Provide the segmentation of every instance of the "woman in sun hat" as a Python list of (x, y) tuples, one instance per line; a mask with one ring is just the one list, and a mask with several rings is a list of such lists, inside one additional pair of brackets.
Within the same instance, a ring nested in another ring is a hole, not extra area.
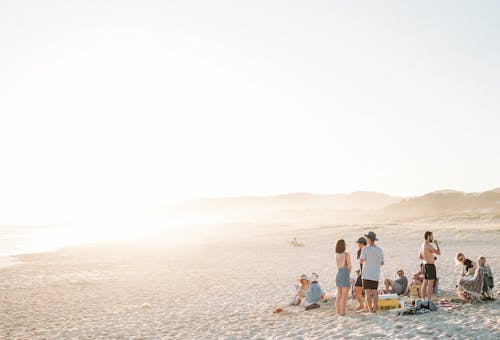
[(299, 284), (299, 285), (296, 286), (297, 288), (296, 294), (292, 300), (290, 304), (293, 305), (300, 305), (301, 303), (304, 299), (309, 288), (310, 284), (309, 278), (304, 274), (302, 274), (297, 280)]

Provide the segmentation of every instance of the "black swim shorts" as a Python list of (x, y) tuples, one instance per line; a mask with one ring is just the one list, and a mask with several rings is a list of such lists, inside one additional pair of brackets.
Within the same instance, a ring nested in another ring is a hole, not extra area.
[(360, 287), (364, 286), (363, 285), (362, 282), (361, 275), (358, 275), (357, 279), (355, 283), (355, 286)]
[(363, 279), (363, 288), (366, 290), (377, 290), (378, 288), (378, 281), (367, 280)]
[(436, 268), (434, 264), (425, 264), (424, 267), (424, 278), (427, 280), (436, 280), (437, 278)]

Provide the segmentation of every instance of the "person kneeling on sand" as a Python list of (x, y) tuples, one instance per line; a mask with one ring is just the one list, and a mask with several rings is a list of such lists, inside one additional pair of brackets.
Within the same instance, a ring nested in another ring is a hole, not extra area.
[(325, 296), (318, 282), (318, 276), (315, 272), (310, 275), (310, 284), (309, 288), (306, 293), (306, 305), (305, 310), (315, 309), (320, 307), (319, 303), (321, 299), (323, 299)]
[(457, 265), (461, 265), (462, 267), (461, 273), (461, 277), (463, 277), (467, 275), (474, 276), (475, 272), (477, 268), (477, 263), (469, 259), (465, 258), (464, 254), (462, 253), (457, 253), (456, 258), (455, 256), (455, 261)]
[(411, 296), (417, 298), (421, 297), (421, 290), (423, 283), (424, 279), (423, 268), (423, 263), (420, 267), (419, 265), (419, 270), (412, 275), (412, 280), (409, 285), (408, 287), (408, 291), (404, 293), (406, 294), (410, 291)]
[(386, 287), (383, 291), (385, 293), (389, 293), (396, 294), (400, 295), (405, 293), (407, 289), (408, 285), (408, 280), (406, 276), (404, 276), (404, 272), (401, 268), (397, 272), (397, 274), (399, 278), (394, 281), (386, 278), (384, 282)]

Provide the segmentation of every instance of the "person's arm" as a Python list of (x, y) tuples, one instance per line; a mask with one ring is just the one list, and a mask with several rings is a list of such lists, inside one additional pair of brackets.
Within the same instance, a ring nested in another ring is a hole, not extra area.
[(381, 251), (381, 266), (385, 265), (384, 264), (384, 255), (382, 249)]
[(438, 242), (437, 241), (436, 239), (434, 242), (435, 246), (436, 244), (437, 249), (434, 249), (432, 246), (431, 248), (433, 252), (434, 253), (438, 255), (442, 255), (441, 254)]
[(472, 269), (475, 274), (478, 270), (478, 267), (477, 269), (478, 265), (477, 262), (472, 261), (472, 267), (473, 265)]
[(422, 246), (419, 251), (419, 260), (423, 260), (424, 258), (424, 251)]
[(359, 261), (361, 265), (365, 263), (366, 256), (366, 252), (365, 248), (367, 247), (364, 247), (361, 252), (360, 259)]

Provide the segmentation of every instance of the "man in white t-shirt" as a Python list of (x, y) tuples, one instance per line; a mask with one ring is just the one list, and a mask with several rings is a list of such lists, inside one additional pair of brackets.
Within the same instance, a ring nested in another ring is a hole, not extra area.
[(374, 232), (370, 231), (366, 236), (368, 245), (362, 249), (360, 257), (360, 262), (363, 266), (362, 273), (363, 288), (365, 289), (366, 297), (366, 305), (368, 309), (367, 311), (376, 312), (378, 309), (378, 287), (380, 276), (380, 271), (381, 267), (384, 263), (384, 257), (382, 249), (375, 245), (375, 241), (378, 241)]

